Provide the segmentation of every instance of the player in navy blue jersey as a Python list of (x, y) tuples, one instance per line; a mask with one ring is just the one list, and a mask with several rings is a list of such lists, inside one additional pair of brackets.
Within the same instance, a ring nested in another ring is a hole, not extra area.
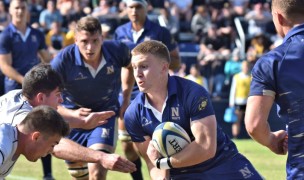
[[(149, 40), (157, 40), (162, 42), (166, 45), (170, 52), (171, 61), (170, 66), (171, 71), (177, 70), (180, 65), (180, 61), (178, 48), (176, 43), (169, 31), (169, 30), (150, 20), (147, 16), (147, 11), (148, 5), (146, 0), (126, 0), (128, 17), (130, 21), (118, 27), (115, 31), (114, 35), (114, 39), (118, 40), (126, 44), (131, 50), (138, 44), (144, 41)], [(139, 180), (143, 178), (140, 171), (141, 167), (141, 162), (133, 147), (132, 143), (130, 143), (130, 138), (126, 131), (124, 126), (124, 122), (121, 114), (121, 118), (119, 122), (119, 138), (122, 142), (123, 151), (124, 151), (127, 158), (135, 163), (138, 171), (131, 174), (134, 180)], [(131, 100), (133, 100), (139, 92), (137, 85), (135, 85), (132, 93)]]
[[(63, 99), (62, 107), (58, 107), (58, 111), (64, 116), (67, 109), (73, 109), (84, 108), (85, 113), (109, 111), (114, 111), (117, 115), (108, 119), (108, 123), (89, 130), (78, 128), (72, 130), (69, 136), (70, 139), (86, 147), (109, 153), (114, 153), (116, 142), (116, 118), (119, 114), (120, 106), (118, 98), (122, 83), (129, 88), (122, 90), (125, 98), (122, 109), (125, 109), (129, 104), (130, 100), (130, 96), (134, 82), (132, 67), (130, 65), (130, 52), (128, 47), (124, 44), (118, 41), (103, 41), (101, 27), (99, 21), (95, 18), (87, 16), (80, 19), (77, 23), (75, 29), (75, 44), (69, 46), (65, 48), (52, 60), (51, 65), (62, 77), (64, 82)], [(93, 163), (88, 164), (79, 162), (67, 162), (70, 169), (82, 171), (87, 167), (89, 174), (85, 174), (91, 179), (105, 179), (107, 170), (99, 164)], [(74, 178), (79, 178), (86, 179), (85, 175)]]
[[(168, 75), (170, 60), (169, 52), (165, 45), (158, 41), (151, 40), (141, 43), (132, 50), (132, 65), (136, 82), (141, 92), (132, 102), (127, 109), (124, 117), (126, 128), (139, 152), (146, 161), (152, 179), (187, 179), (252, 179), (256, 180), (262, 178), (249, 161), (242, 155), (238, 151), (235, 145), (217, 124), (210, 98), (207, 91), (201, 86), (192, 81), (180, 77)], [(180, 152), (167, 158), (162, 158), (151, 142), (151, 138), (155, 127), (161, 123), (167, 121), (174, 122), (183, 127), (190, 137), (192, 142), (188, 145)]]
[[(287, 172), (287, 179), (304, 179), (304, 143), (303, 145), (304, 137), (303, 135), (304, 129), (304, 73), (303, 69), (304, 65), (304, 11), (303, 0), (272, 0), (272, 9), (273, 21), (279, 35), (283, 37), (283, 43), (276, 48), (262, 56), (255, 65), (252, 71), (252, 80), (249, 97), (247, 103), (245, 119), (246, 129), (252, 138), (261, 144), (267, 147), (276, 154), (286, 154), (288, 151), (288, 156), (286, 168)], [(283, 119), (286, 124), (286, 130), (271, 131), (269, 123), (267, 122), (270, 110), (275, 101), (278, 109), (278, 115)]]

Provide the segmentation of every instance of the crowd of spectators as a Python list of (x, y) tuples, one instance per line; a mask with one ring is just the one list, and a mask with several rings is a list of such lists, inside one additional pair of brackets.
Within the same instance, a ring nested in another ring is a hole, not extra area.
[[(199, 72), (198, 74), (208, 81), (204, 83), (213, 98), (228, 98), (232, 76), (241, 71), (241, 61), (248, 61), (253, 66), (258, 57), (279, 44), (281, 39), (277, 35), (273, 24), (271, 20), (272, 16), (270, 12), (271, 4), (269, 0), (185, 0), (181, 1), (173, 0), (149, 0), (148, 16), (150, 20), (157, 22), (162, 26), (167, 27), (178, 44), (194, 45), (198, 47), (197, 52), (193, 57), (195, 60), (191, 62), (181, 54), (182, 65), (180, 70), (176, 71), (176, 75), (187, 76), (190, 72), (190, 68), (193, 63)], [(122, 0), (28, 0), (30, 14), (27, 20), (31, 26), (38, 29), (44, 33), (48, 50), (54, 57), (64, 47), (73, 43), (73, 30), (75, 23), (79, 18), (87, 15), (91, 15), (98, 18), (101, 24), (103, 31), (104, 39), (112, 39), (115, 29), (120, 25), (128, 21), (126, 10), (126, 3)], [(8, 11), (9, 0), (0, 0), (0, 32), (10, 23), (10, 17)], [(236, 28), (235, 23), (235, 18), (239, 18), (242, 24), (246, 39), (245, 49), (245, 53), (241, 53), (241, 47), (235, 42), (239, 37), (239, 33)]]

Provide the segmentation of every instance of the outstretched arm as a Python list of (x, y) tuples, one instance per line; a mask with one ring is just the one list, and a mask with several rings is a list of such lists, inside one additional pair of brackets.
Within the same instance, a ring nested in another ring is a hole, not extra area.
[(268, 121), (268, 116), (274, 101), (274, 98), (270, 96), (249, 96), (247, 103), (245, 119), (246, 130), (253, 139), (259, 143), (267, 147), (272, 151), (277, 154), (287, 154), (287, 142), (288, 138), (287, 134), (285, 130), (280, 130), (275, 132), (271, 132)]
[(99, 151), (84, 147), (66, 138), (62, 138), (59, 144), (54, 147), (53, 154), (55, 157), (66, 160), (76, 162), (77, 162), (100, 163), (103, 167), (109, 170), (118, 171), (128, 173), (132, 172), (136, 170), (136, 168), (134, 164), (128, 160), (116, 154), (109, 154)]

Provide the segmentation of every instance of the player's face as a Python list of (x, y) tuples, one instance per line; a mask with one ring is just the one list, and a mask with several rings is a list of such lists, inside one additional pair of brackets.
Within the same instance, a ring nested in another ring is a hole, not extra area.
[(140, 54), (136, 55), (133, 55), (131, 61), (134, 73), (134, 75), (135, 79), (140, 91), (144, 92), (145, 93), (158, 92), (159, 88), (158, 89), (159, 85), (163, 82), (163, 77), (168, 75), (168, 64), (164, 61), (157, 59), (158, 58), (151, 54), (145, 55)]
[(89, 62), (97, 62), (100, 60), (101, 48), (103, 40), (102, 35), (97, 32), (93, 34), (90, 33), (86, 31), (82, 30), (83, 31), (76, 32), (75, 37), (75, 42), (78, 47), (84, 61)]
[(127, 11), (129, 19), (132, 23), (143, 23), (145, 21), (146, 15), (146, 11), (145, 7), (144, 7), (140, 4), (134, 4), (132, 5), (127, 7)]
[(60, 92), (59, 88), (56, 88), (56, 89), (52, 91), (49, 95), (43, 94), (43, 98), (42, 103), (43, 105), (47, 105), (53, 107), (55, 109), (57, 109), (57, 107), (60, 103), (64, 102), (63, 101), (61, 94), (61, 90)]
[(11, 2), (9, 10), (10, 13), (12, 18), (12, 22), (14, 23), (18, 23), (22, 22), (26, 23), (27, 17), (27, 6), (26, 2), (18, 1), (19, 0), (15, 0)]
[(47, 138), (47, 137), (41, 134), (37, 135), (39, 136), (32, 136), (32, 140), (31, 145), (27, 147), (24, 154), (27, 159), (28, 160), (34, 162), (38, 160), (39, 158), (44, 157), (49, 154), (53, 152), (54, 147), (58, 144), (61, 138), (61, 136), (59, 135), (55, 135)]

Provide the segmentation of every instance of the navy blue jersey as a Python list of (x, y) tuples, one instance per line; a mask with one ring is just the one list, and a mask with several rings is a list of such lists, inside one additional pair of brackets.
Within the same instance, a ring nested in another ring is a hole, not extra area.
[(265, 95), (273, 96), (278, 107), (278, 113), (284, 120), (288, 128), (288, 149), (287, 172), (288, 179), (297, 179), (299, 174), (303, 175), (304, 171), (304, 135), (303, 137), (304, 129), (304, 69), (303, 71), (304, 63), (304, 24), (291, 29), (286, 36), (282, 44), (259, 59), (254, 67), (252, 71), (252, 81), (250, 91), (250, 96)]
[[(168, 97), (166, 101), (166, 105), (163, 111), (162, 118), (162, 122), (170, 121), (178, 124), (183, 127), (193, 142), (194, 138), (190, 128), (191, 121), (195, 121), (214, 114), (214, 112), (210, 98), (207, 91), (199, 85), (189, 80), (175, 76), (170, 76), (168, 83)], [(153, 132), (157, 125), (161, 123), (154, 115), (150, 108), (145, 105), (145, 93), (140, 93), (134, 100), (128, 108), (124, 116), (126, 128), (131, 137), (133, 142), (145, 142), (144, 136), (148, 136), (152, 137)], [(217, 126), (217, 149), (215, 157), (200, 164), (188, 167), (171, 169), (170, 172), (171, 175), (179, 174), (182, 172), (192, 173), (205, 171), (213, 168), (221, 162), (239, 153), (238, 152), (236, 146), (223, 132), (219, 126)]]
[[(33, 66), (37, 65), (40, 61), (37, 55), (38, 51), (47, 48), (45, 43), (45, 39), (43, 33), (36, 29), (32, 28), (29, 25), (27, 28), (27, 33), (22, 37), (19, 32), (11, 22), (6, 29), (0, 34), (0, 54), (7, 54), (11, 53), (12, 57), (12, 67), (18, 72), (23, 75), (30, 70)], [(6, 77), (5, 82), (5, 88), (6, 92), (14, 89), (21, 88), (20, 84)]]
[(122, 42), (126, 44), (130, 49), (131, 50), (138, 44), (144, 41), (149, 40), (156, 40), (160, 41), (166, 45), (169, 51), (170, 51), (174, 50), (177, 46), (169, 31), (169, 30), (164, 27), (159, 26), (161, 25), (152, 22), (147, 17), (144, 26), (144, 30), (142, 34), (137, 41), (138, 42), (134, 42), (132, 32), (132, 26), (131, 22), (129, 22), (120, 26), (115, 30), (114, 39)]
[(128, 47), (122, 43), (114, 41), (105, 41), (102, 46), (102, 55), (104, 56), (106, 63), (102, 69), (97, 73), (96, 78), (92, 76), (89, 70), (85, 65), (82, 59), (78, 48), (75, 44), (69, 46), (64, 49), (52, 60), (51, 64), (54, 69), (61, 74), (65, 85), (63, 92), (64, 106), (71, 109), (75, 109), (81, 107), (91, 108), (94, 111), (99, 111), (112, 110), (117, 113), (119, 110), (118, 96), (121, 85), (121, 68), (129, 65), (130, 61), (130, 53)]

